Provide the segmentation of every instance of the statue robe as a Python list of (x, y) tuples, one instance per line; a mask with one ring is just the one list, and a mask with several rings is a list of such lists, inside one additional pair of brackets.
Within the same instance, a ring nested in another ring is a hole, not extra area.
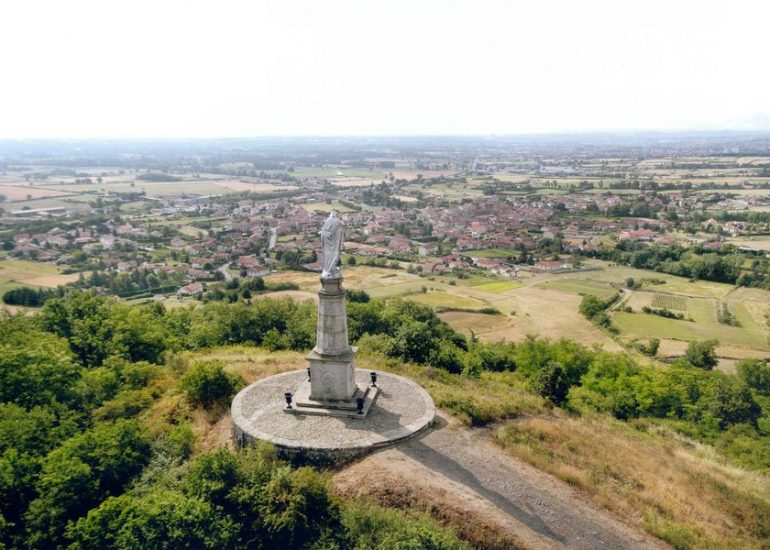
[(343, 226), (342, 221), (335, 213), (331, 213), (325, 222), (321, 232), (321, 238), (323, 258), (323, 263), (322, 278), (333, 278), (339, 276), (339, 270), (338, 265), (343, 242)]

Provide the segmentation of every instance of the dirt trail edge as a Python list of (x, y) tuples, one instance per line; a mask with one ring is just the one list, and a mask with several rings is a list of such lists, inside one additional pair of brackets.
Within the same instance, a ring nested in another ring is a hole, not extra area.
[(388, 503), (427, 508), (435, 516), (456, 525), (465, 537), (498, 548), (652, 549), (668, 547), (665, 543), (633, 529), (608, 513), (589, 504), (570, 486), (505, 453), (482, 433), (464, 427), (458, 422), (439, 413), (433, 429), (423, 437), (374, 454), (335, 474), (334, 482), (337, 491), (351, 496), (370, 495)]

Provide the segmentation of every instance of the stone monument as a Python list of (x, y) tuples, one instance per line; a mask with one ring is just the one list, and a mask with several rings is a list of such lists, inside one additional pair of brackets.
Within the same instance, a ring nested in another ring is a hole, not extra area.
[(355, 368), (356, 347), (350, 346), (342, 275), (339, 268), (344, 226), (336, 211), (332, 211), (321, 231), (323, 266), (320, 282), (316, 344), (307, 357), (308, 369), (285, 372), (256, 381), (239, 392), (231, 405), (234, 438), (241, 445), (258, 439), (271, 442), (282, 456), (294, 459), (328, 462), (350, 459), (376, 449), (392, 445), (420, 434), (430, 426), (435, 414), (435, 407), (431, 398), (425, 390), (409, 379), (386, 372), (374, 372)]
[(292, 395), (294, 403), (291, 408), (287, 407), (286, 412), (296, 414), (310, 414), (340, 416), (364, 418), (376, 399), (378, 392), (375, 375), (370, 384), (356, 384), (354, 360), (356, 349), (349, 344), (345, 297), (339, 265), (344, 236), (344, 224), (334, 208), (320, 231), (323, 260), (323, 268), (320, 280), (316, 345), (307, 357), (309, 363), (308, 378)]

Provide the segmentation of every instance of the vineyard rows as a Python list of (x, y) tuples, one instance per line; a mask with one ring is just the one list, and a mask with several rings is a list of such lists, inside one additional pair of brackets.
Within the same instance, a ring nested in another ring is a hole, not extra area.
[(652, 307), (672, 310), (687, 311), (686, 300), (685, 296), (680, 296), (656, 293), (653, 298), (652, 303)]

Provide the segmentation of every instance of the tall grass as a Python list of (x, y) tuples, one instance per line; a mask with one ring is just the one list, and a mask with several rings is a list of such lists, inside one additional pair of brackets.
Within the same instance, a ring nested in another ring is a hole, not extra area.
[(770, 540), (770, 479), (726, 465), (715, 456), (700, 452), (703, 446), (687, 444), (645, 422), (626, 424), (600, 415), (581, 418), (531, 418), (509, 421), (492, 435), (507, 451), (579, 488), (600, 505), (679, 549), (714, 548), (767, 548)]

